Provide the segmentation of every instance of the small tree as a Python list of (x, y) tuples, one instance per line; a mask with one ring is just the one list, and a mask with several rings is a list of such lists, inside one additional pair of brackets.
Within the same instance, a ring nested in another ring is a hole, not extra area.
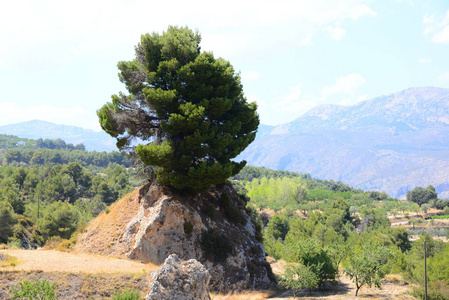
[(13, 228), (17, 221), (12, 207), (8, 202), (4, 201), (0, 201), (0, 243), (4, 243), (8, 242), (8, 238), (13, 235)]
[[(231, 161), (254, 140), (259, 121), (255, 103), (248, 104), (244, 96), (240, 78), (228, 61), (220, 58), (216, 59), (211, 52), (200, 52), (200, 35), (187, 28), (169, 27), (167, 31), (161, 34), (154, 33), (142, 35), (140, 43), (136, 47), (136, 58), (132, 61), (118, 63), (120, 80), (125, 84), (130, 94), (121, 94), (112, 96), (112, 101), (103, 106), (97, 113), (102, 127), (106, 132), (117, 139), (117, 146), (122, 152), (135, 153), (144, 164), (155, 166), (155, 173), (160, 184), (180, 190), (205, 191), (212, 185), (222, 183), (228, 178), (238, 173), (246, 163)], [(133, 143), (137, 138), (141, 143), (135, 147)]]
[(69, 239), (74, 232), (76, 231), (80, 217), (78, 212), (74, 206), (68, 203), (58, 202), (53, 203), (48, 207), (43, 219), (42, 220), (39, 225), (40, 231), (47, 237), (58, 236), (65, 239)]
[(286, 249), (288, 249), (285, 254), (286, 259), (291, 262), (296, 262), (309, 268), (318, 278), (318, 288), (326, 281), (334, 281), (339, 269), (334, 263), (327, 249), (321, 247), (319, 241), (310, 237), (309, 239), (297, 241), (289, 241), (286, 245)]
[(281, 276), (280, 283), (287, 288), (291, 289), (295, 298), (297, 294), (301, 289), (306, 288), (309, 290), (309, 294), (311, 294), (311, 289), (319, 287), (319, 278), (315, 272), (310, 267), (303, 265), (297, 266), (286, 266), (285, 271)]
[(427, 214), (428, 211), (431, 207), (431, 205), (426, 203), (427, 204), (422, 204), (421, 207), (421, 209), (423, 213), (423, 217), (424, 219), (424, 215)]
[(375, 245), (375, 246), (369, 245), (362, 247), (361, 251), (355, 252), (349, 259), (348, 265), (345, 270), (345, 273), (352, 279), (356, 286), (356, 291), (355, 295), (357, 296), (359, 291), (362, 286), (367, 285), (371, 287), (373, 284), (379, 288), (381, 285), (381, 280), (385, 275), (384, 267), (393, 254), (384, 246)]

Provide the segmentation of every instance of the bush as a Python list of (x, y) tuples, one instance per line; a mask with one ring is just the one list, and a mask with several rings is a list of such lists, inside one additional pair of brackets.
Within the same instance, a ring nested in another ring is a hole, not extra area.
[(307, 266), (303, 265), (298, 266), (287, 266), (284, 273), (281, 277), (280, 284), (285, 287), (292, 289), (294, 297), (296, 297), (296, 294), (303, 288), (308, 288), (311, 295), (311, 288), (318, 288), (320, 280), (319, 277), (313, 269)]
[(192, 232), (193, 231), (193, 227), (194, 227), (192, 223), (190, 222), (185, 222), (184, 225), (184, 230), (185, 234), (188, 234)]
[(125, 290), (123, 291), (117, 292), (117, 293), (113, 295), (112, 299), (115, 300), (137, 300), (141, 299), (140, 294), (138, 291), (132, 290)]
[(257, 210), (254, 206), (250, 205), (246, 205), (246, 210), (249, 215), (251, 219), (251, 220), (255, 227), (255, 234), (256, 240), (260, 241), (258, 242), (263, 242), (263, 223)]
[(12, 299), (29, 300), (35, 300), (39, 299), (46, 300), (50, 300), (57, 299), (57, 295), (56, 291), (55, 284), (48, 281), (47, 280), (31, 282), (26, 280), (12, 287), (9, 292), (12, 293)]
[(227, 194), (223, 194), (221, 198), (221, 203), (224, 209), (226, 215), (230, 222), (237, 223), (242, 223), (244, 220), (242, 212), (240, 208), (229, 197)]
[(203, 231), (200, 241), (201, 246), (207, 257), (211, 257), (214, 261), (219, 262), (224, 262), (232, 251), (233, 247), (231, 242), (225, 235), (218, 233), (215, 229), (210, 229), (206, 231)]
[(7, 243), (9, 236), (10, 238), (13, 234), (13, 227), (17, 222), (12, 206), (7, 202), (5, 201), (0, 201), (0, 243)]

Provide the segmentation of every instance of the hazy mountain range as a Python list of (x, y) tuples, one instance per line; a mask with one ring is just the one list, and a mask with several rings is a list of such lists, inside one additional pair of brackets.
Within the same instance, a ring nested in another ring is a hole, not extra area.
[(24, 138), (38, 139), (41, 138), (56, 139), (60, 138), (67, 143), (78, 144), (82, 143), (86, 146), (86, 150), (93, 151), (93, 150), (100, 151), (110, 151), (117, 150), (115, 143), (115, 139), (111, 138), (108, 134), (102, 131), (98, 132), (92, 130), (74, 126), (60, 125), (49, 122), (38, 120), (33, 120), (31, 121), (1, 126), (0, 127), (0, 134), (6, 134), (13, 135)]
[[(426, 87), (424, 88), (412, 88), (390, 95), (378, 97), (352, 106), (324, 105), (316, 107), (292, 122), (276, 126), (260, 125), (257, 138), (237, 159), (247, 159), (249, 165), (309, 173), (315, 178), (340, 180), (347, 184), (367, 190), (385, 191), (390, 195), (396, 197), (404, 197), (405, 193), (416, 186), (434, 185), (441, 197), (449, 197), (449, 89)], [(62, 139), (72, 144), (84, 143), (87, 150), (108, 151), (116, 150), (115, 140), (105, 133), (72, 126), (60, 125), (36, 120), (10, 125), (0, 126), (0, 133), (16, 135), (20, 137)]]
[(262, 126), (256, 139), (238, 158), (247, 160), (250, 165), (308, 173), (317, 178), (340, 180), (348, 184), (368, 190), (382, 190), (395, 197), (404, 197), (405, 193), (416, 186), (434, 185), (441, 197), (449, 197), (449, 89), (427, 87), (423, 88), (412, 88), (390, 95), (378, 97), (352, 106), (324, 105), (316, 107), (294, 121), (274, 127)]

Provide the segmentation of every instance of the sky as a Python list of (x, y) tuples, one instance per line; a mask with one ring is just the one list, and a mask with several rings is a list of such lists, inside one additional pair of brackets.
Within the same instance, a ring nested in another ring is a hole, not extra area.
[(203, 1), (97, 0), (16, 0), (3, 2), (0, 23), (0, 126), (36, 119), (60, 124), (73, 125), (101, 131), (95, 111), (111, 99), (111, 95), (127, 91), (118, 78), (117, 62), (134, 59), (134, 46), (139, 42), (141, 34), (156, 32), (161, 33), (171, 25), (185, 26), (198, 31), (202, 35), (201, 49), (228, 60), (241, 75), (245, 95), (249, 101), (257, 101), (261, 124), (276, 125), (292, 121), (317, 105), (326, 104), (352, 105), (364, 100), (397, 92), (410, 87), (431, 86), (449, 88), (449, 0), (294, 0), (260, 1), (232, 0), (220, 2)]

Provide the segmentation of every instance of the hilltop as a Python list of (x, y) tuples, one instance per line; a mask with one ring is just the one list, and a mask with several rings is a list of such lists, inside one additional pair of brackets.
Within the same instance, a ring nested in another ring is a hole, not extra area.
[(307, 173), (317, 178), (339, 180), (361, 189), (384, 191), (393, 197), (402, 198), (410, 190), (417, 186), (434, 185), (441, 197), (447, 197), (449, 193), (449, 179), (446, 175), (449, 170), (449, 89), (430, 87), (412, 88), (396, 93), (362, 102), (353, 106), (325, 105), (316, 107), (294, 121), (274, 127), (264, 126), (256, 139), (238, 158), (248, 160), (249, 165)]
[(22, 138), (35, 139), (63, 139), (66, 143), (79, 144), (84, 144), (87, 150), (92, 151), (105, 151), (109, 152), (117, 149), (115, 145), (115, 140), (103, 131), (99, 132), (75, 126), (61, 125), (39, 120), (34, 120), (25, 122), (0, 126), (0, 134), (14, 135)]

